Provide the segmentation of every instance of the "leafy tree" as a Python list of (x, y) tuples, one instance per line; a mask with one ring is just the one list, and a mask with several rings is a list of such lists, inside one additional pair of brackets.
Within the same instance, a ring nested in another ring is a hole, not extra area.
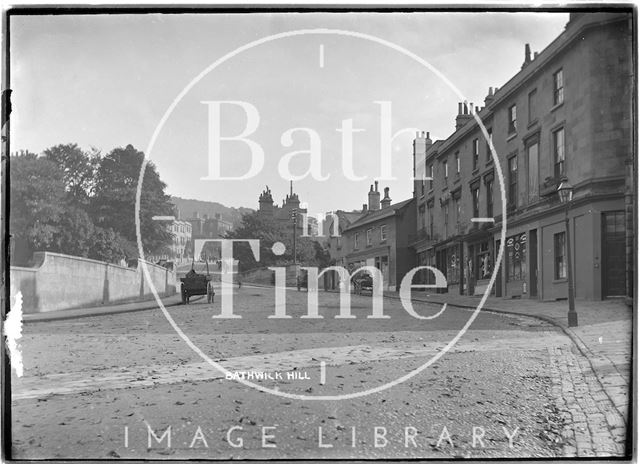
[(15, 241), (22, 241), (29, 248), (35, 250), (43, 250), (55, 248), (55, 238), (58, 231), (58, 224), (64, 212), (64, 202), (65, 196), (63, 174), (56, 164), (26, 151), (10, 158), (10, 232)]
[(65, 188), (69, 195), (72, 202), (86, 204), (95, 186), (95, 176), (97, 168), (100, 162), (100, 155), (98, 151), (94, 149), (90, 152), (85, 152), (74, 143), (72, 144), (60, 144), (47, 149), (43, 153), (44, 157), (59, 166), (63, 173)]
[(112, 229), (106, 229), (99, 227), (95, 227), (91, 240), (91, 246), (87, 255), (89, 258), (108, 262), (117, 262), (123, 258), (137, 255), (137, 250), (133, 249), (119, 234)]
[[(97, 226), (118, 231), (124, 239), (133, 244), (136, 244), (135, 213), (136, 190), (144, 157), (143, 153), (137, 150), (131, 144), (124, 148), (117, 148), (102, 159), (96, 174), (95, 193), (92, 202), (93, 221)], [(166, 184), (161, 181), (154, 165), (149, 162), (145, 168), (141, 190), (140, 212), (141, 238), (145, 253), (155, 253), (171, 242), (172, 236), (163, 223), (151, 219), (157, 215), (171, 215), (173, 210), (170, 198), (165, 192)]]

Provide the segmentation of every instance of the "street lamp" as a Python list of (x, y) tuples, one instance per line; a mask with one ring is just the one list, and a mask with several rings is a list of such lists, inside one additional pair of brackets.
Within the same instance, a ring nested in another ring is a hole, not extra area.
[(572, 269), (571, 246), (569, 220), (569, 209), (573, 196), (573, 187), (568, 181), (566, 177), (563, 177), (560, 184), (557, 189), (558, 195), (560, 200), (565, 206), (565, 226), (566, 236), (567, 258), (568, 299), (569, 303), (568, 320), (569, 327), (578, 327), (578, 316), (575, 309), (574, 292)]
[(293, 208), (291, 211), (291, 217), (293, 225), (293, 262), (295, 266), (297, 260), (296, 251), (296, 239), (297, 217), (297, 208)]

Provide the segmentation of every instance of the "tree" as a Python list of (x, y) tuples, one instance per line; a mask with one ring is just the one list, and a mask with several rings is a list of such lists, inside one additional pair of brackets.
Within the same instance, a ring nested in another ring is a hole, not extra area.
[(62, 170), (65, 188), (72, 202), (86, 204), (94, 189), (96, 171), (100, 162), (100, 155), (98, 151), (94, 149), (90, 152), (85, 152), (74, 143), (68, 144), (60, 144), (47, 149), (43, 153), (44, 157), (57, 165)]
[[(96, 174), (95, 193), (91, 203), (94, 222), (97, 226), (119, 232), (123, 238), (133, 244), (137, 243), (135, 224), (135, 205), (136, 191), (144, 154), (130, 145), (124, 148), (116, 148), (102, 159)], [(149, 162), (146, 166), (141, 187), (140, 214), (140, 225), (141, 239), (145, 253), (156, 253), (171, 242), (173, 235), (166, 229), (166, 224), (152, 219), (155, 215), (171, 215), (173, 210), (170, 198), (165, 192), (166, 184), (161, 181), (154, 165)]]
[(10, 158), (10, 231), (14, 240), (23, 242), (29, 250), (45, 250), (55, 248), (55, 238), (59, 230), (59, 221), (64, 212), (64, 202), (65, 196), (63, 174), (56, 164), (48, 160), (27, 152)]

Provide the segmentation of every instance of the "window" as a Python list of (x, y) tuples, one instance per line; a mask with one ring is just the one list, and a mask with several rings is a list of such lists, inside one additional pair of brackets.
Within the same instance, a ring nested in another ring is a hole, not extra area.
[(528, 196), (529, 202), (536, 201), (539, 196), (539, 170), (538, 161), (539, 153), (537, 140), (527, 146), (527, 158), (528, 180)]
[(385, 225), (381, 225), (380, 230), (381, 237), (381, 241), (383, 242), (387, 240), (387, 226)]
[(472, 217), (476, 218), (479, 217), (479, 187), (475, 186), (477, 187), (472, 187), (471, 193), (472, 197)]
[(554, 174), (556, 179), (559, 179), (565, 175), (565, 137), (564, 128), (561, 128), (553, 133), (554, 161)]
[(459, 191), (452, 197), (453, 199), (453, 208), (455, 216), (455, 222), (460, 225), (461, 217), (461, 208), (460, 193)]
[(491, 218), (492, 216), (493, 218), (493, 179), (488, 179), (485, 184), (486, 188), (487, 202), (487, 217)]
[(359, 247), (359, 233), (355, 233), (354, 236), (354, 249), (358, 249)]
[(528, 94), (528, 122), (530, 123), (534, 122), (537, 118), (536, 98), (537, 90), (535, 89)]
[(511, 134), (516, 132), (517, 128), (517, 119), (516, 106), (515, 104), (511, 106), (510, 106), (508, 110), (508, 133)]
[(518, 184), (518, 170), (517, 155), (512, 157), (508, 161), (508, 179), (509, 183), (508, 188), (508, 204), (512, 206), (517, 206)]
[(460, 174), (460, 159), (459, 152), (456, 152), (455, 155), (456, 170), (456, 174)]
[(429, 189), (432, 190), (433, 188), (434, 171), (434, 167), (432, 163), (429, 167)]
[(371, 246), (372, 244), (372, 229), (367, 229), (366, 234), (366, 240), (367, 246)]
[(554, 105), (558, 105), (564, 102), (564, 97), (563, 71), (563, 69), (558, 70), (553, 76), (553, 101)]
[(420, 188), (420, 192), (421, 196), (424, 196), (425, 192), (425, 189), (426, 179), (422, 179)]
[(446, 237), (448, 233), (449, 213), (449, 204), (448, 202), (443, 205), (443, 206), (444, 226), (444, 231), (445, 237)]
[(527, 236), (526, 232), (521, 234), (507, 238), (506, 249), (506, 273), (507, 281), (514, 281), (526, 279), (526, 250)]
[(487, 161), (490, 161), (492, 158), (491, 147), (489, 142), (492, 142), (492, 128), (488, 127), (490, 128), (487, 128), (487, 132), (489, 136), (489, 140), (486, 145), (486, 157)]
[(567, 271), (566, 248), (566, 239), (565, 232), (562, 232), (554, 234), (554, 276), (555, 280), (567, 278)]
[(433, 215), (433, 205), (431, 204), (432, 205), (427, 205), (428, 227), (429, 238), (433, 239), (433, 222), (434, 224)]
[(420, 205), (420, 206), (418, 210), (418, 228), (422, 230), (425, 226), (425, 205)]
[(446, 160), (444, 160), (443, 163), (443, 170), (445, 179), (449, 178), (448, 177), (448, 164)]
[(472, 150), (473, 166), (473, 170), (475, 170), (478, 168), (479, 152), (479, 141), (477, 138), (473, 140), (472, 145)]

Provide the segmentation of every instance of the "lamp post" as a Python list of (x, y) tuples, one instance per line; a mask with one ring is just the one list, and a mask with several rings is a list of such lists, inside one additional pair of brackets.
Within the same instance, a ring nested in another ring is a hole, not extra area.
[(296, 239), (297, 217), (297, 209), (293, 208), (291, 212), (291, 216), (293, 227), (293, 264), (295, 265), (297, 260), (296, 251)]
[(560, 200), (565, 206), (565, 229), (566, 237), (567, 259), (568, 298), (569, 305), (568, 318), (568, 323), (569, 327), (578, 327), (578, 316), (575, 307), (572, 265), (571, 250), (571, 245), (569, 221), (569, 209), (573, 196), (573, 187), (568, 181), (566, 177), (563, 177), (560, 184), (557, 189)]

